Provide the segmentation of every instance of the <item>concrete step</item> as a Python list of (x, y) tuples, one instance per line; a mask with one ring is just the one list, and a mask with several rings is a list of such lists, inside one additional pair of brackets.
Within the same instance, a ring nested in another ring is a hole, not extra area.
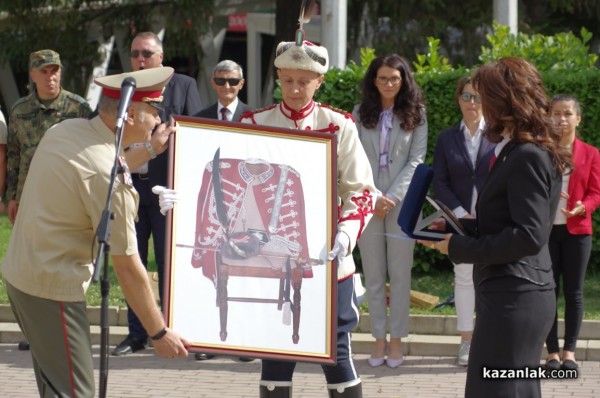
[[(404, 354), (414, 356), (456, 356), (460, 345), (460, 338), (456, 330), (456, 317), (445, 315), (411, 315), (409, 336), (403, 339)], [(576, 356), (579, 360), (587, 360), (600, 361), (600, 321), (583, 320)], [(352, 336), (352, 348), (355, 353), (364, 354), (369, 354), (374, 348), (375, 339), (370, 335), (370, 323), (369, 314), (362, 314), (360, 321)], [(121, 342), (127, 335), (127, 309), (122, 309), (115, 307), (110, 307), (108, 312), (109, 326), (109, 346), (114, 346)], [(0, 343), (17, 343), (25, 338), (24, 337), (15, 321), (9, 306), (0, 304)], [(99, 325), (100, 321), (100, 307), (88, 307), (88, 316), (91, 326), (92, 344), (100, 344), (101, 332)], [(559, 324), (559, 335), (563, 334), (564, 326), (562, 320)]]
[[(410, 315), (409, 333), (420, 335), (431, 335), (454, 336), (458, 335), (456, 327), (456, 316), (450, 315)], [(584, 320), (582, 323), (579, 338), (590, 340), (600, 340), (600, 320)], [(108, 308), (108, 317), (110, 326), (127, 326), (127, 308), (121, 308), (114, 306)], [(370, 316), (367, 312), (360, 315), (360, 320), (354, 332), (361, 333), (370, 333)], [(9, 305), (0, 305), (0, 323), (5, 322), (13, 323), (16, 322)], [(88, 307), (88, 318), (91, 325), (100, 325), (101, 311), (100, 307)], [(558, 330), (559, 328), (559, 335), (564, 335), (564, 319), (559, 319)]]
[[(447, 356), (452, 357), (457, 355), (460, 343), (460, 336), (441, 335), (410, 334), (403, 341), (404, 355), (417, 356)], [(580, 360), (587, 360), (600, 361), (600, 340), (579, 340), (576, 352), (576, 357)], [(352, 334), (352, 351), (358, 354), (370, 354), (374, 348), (375, 340), (369, 333), (356, 332)], [(20, 341), (24, 340), (24, 336), (16, 323), (2, 322), (0, 325), (0, 343), (12, 343), (16, 344)], [(127, 336), (128, 330), (126, 326), (111, 326), (109, 329), (109, 344), (112, 348), (119, 343)], [(96, 345), (100, 344), (101, 336), (101, 330), (99, 326), (95, 325), (91, 325), (91, 331), (92, 343)], [(542, 356), (545, 357), (545, 351)]]

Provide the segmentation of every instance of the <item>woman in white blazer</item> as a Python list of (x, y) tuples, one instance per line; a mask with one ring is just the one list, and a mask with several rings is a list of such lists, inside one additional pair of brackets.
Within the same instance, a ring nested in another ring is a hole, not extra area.
[[(390, 236), (402, 234), (396, 220), (404, 197), (417, 165), (423, 162), (426, 154), (428, 129), (423, 103), (424, 97), (414, 78), (409, 63), (401, 56), (394, 54), (376, 58), (370, 65), (364, 77), (362, 103), (356, 106), (353, 112), (361, 141), (371, 165), (376, 187), (380, 192), (375, 205), (375, 215), (367, 226), (358, 243), (362, 260), (368, 298), (372, 333), (377, 342), (369, 360), (370, 366), (379, 366), (385, 363), (393, 369), (403, 363), (401, 338), (408, 336), (411, 277), (413, 258), (414, 241)], [(389, 326), (390, 340), (388, 345), (386, 332), (387, 312), (386, 282), (388, 277), (390, 282), (389, 304), (390, 308)]]

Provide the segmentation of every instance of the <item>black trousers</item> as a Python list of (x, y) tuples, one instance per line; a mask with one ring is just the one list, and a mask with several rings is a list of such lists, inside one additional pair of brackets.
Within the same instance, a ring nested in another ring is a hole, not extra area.
[[(560, 294), (561, 278), (565, 302), (565, 332), (563, 349), (571, 352), (575, 351), (584, 312), (583, 293), (584, 280), (592, 248), (592, 235), (573, 235), (568, 232), (566, 225), (554, 225), (549, 240), (549, 247), (556, 287), (555, 291), (557, 300)], [(548, 353), (559, 353), (559, 348), (557, 325), (557, 314), (555, 314), (554, 322), (546, 341)]]
[[(544, 341), (551, 326), (556, 309), (556, 303), (553, 289), (546, 290), (485, 292), (477, 291), (476, 304), (477, 318), (471, 344), (465, 392), (465, 397), (470, 398), (492, 397), (529, 398), (541, 397), (540, 379), (484, 379), (484, 369), (488, 370), (538, 368), (543, 348)], [(506, 278), (508, 283), (518, 278)]]
[[(148, 246), (150, 237), (153, 236), (154, 254), (157, 266), (160, 300), (162, 304), (164, 273), (164, 269), (166, 238), (166, 217), (160, 213), (160, 207), (158, 203), (158, 196), (151, 192), (150, 179), (141, 179), (136, 175), (132, 175), (133, 179), (133, 184), (138, 192), (139, 196), (138, 219), (135, 225), (138, 245), (138, 251), (142, 262), (147, 269), (148, 262)], [(136, 314), (128, 304), (128, 317), (129, 335), (143, 341), (147, 341), (147, 333)]]

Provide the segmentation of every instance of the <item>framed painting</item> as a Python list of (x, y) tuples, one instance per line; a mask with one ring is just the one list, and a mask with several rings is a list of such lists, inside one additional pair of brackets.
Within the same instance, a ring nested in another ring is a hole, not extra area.
[(326, 256), (334, 235), (337, 215), (336, 136), (331, 134), (307, 132), (189, 117), (177, 117), (179, 127), (170, 144), (171, 157), (170, 184), (180, 197), (168, 220), (165, 298), (164, 309), (167, 324), (191, 342), (190, 351), (238, 356), (335, 364), (335, 348), (337, 280), (335, 266)]

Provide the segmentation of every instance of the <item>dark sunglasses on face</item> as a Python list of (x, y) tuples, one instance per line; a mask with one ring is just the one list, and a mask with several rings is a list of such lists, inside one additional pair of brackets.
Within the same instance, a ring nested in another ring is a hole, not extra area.
[(466, 92), (463, 92), (460, 97), (465, 102), (470, 102), (472, 99), (476, 102), (474, 103), (480, 104), (481, 102), (481, 97), (478, 95), (471, 94)]
[(132, 50), (130, 53), (130, 57), (133, 58), (138, 58), (140, 54), (146, 59), (152, 57), (155, 53), (155, 52), (148, 50)]
[(231, 87), (236, 86), (240, 83), (242, 79), (236, 78), (224, 78), (215, 77), (213, 80), (217, 86), (224, 86), (227, 82)]

